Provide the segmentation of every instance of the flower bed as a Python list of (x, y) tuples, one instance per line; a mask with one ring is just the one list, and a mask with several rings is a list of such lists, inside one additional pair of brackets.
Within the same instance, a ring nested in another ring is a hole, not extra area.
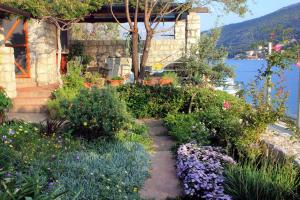
[(183, 181), (184, 191), (186, 195), (195, 199), (232, 199), (229, 195), (225, 194), (223, 185), (224, 179), (223, 173), (225, 165), (232, 165), (236, 162), (230, 157), (224, 154), (220, 148), (208, 146), (199, 147), (195, 144), (189, 143), (180, 146), (177, 153), (177, 174), (179, 178)]

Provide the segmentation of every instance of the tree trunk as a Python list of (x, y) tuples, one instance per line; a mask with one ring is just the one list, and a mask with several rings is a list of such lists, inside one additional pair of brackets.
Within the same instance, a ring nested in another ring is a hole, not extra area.
[(147, 32), (147, 34), (143, 50), (143, 52), (140, 68), (141, 70), (140, 75), (140, 79), (143, 80), (145, 75), (145, 69), (149, 55), (149, 53), (151, 46), (151, 42), (153, 37), (153, 33), (151, 32)]
[[(136, 82), (138, 81), (139, 69), (139, 57), (138, 46), (139, 41), (138, 36), (139, 38), (138, 31), (137, 27), (135, 27), (132, 33), (132, 66), (134, 74), (134, 82)], [(135, 26), (137, 26), (136, 24)]]
[(63, 84), (61, 76), (60, 67), (61, 69), (61, 62), (62, 54), (61, 39), (61, 31), (59, 27), (57, 27), (57, 76), (59, 83), (60, 86), (64, 85)]

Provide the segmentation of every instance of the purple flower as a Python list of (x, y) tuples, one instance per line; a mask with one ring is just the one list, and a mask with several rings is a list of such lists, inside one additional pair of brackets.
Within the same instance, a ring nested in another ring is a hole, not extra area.
[(5, 135), (2, 136), (2, 140), (3, 142), (7, 141), (7, 136)]
[(15, 131), (11, 129), (10, 128), (8, 134), (10, 135), (14, 135), (15, 133)]
[(208, 200), (212, 199), (225, 200), (229, 200), (232, 198), (224, 193), (224, 189), (222, 185), (224, 181), (223, 173), (224, 165), (235, 164), (235, 161), (230, 157), (224, 154), (223, 153), (221, 148), (219, 148), (208, 146), (200, 147), (195, 144), (190, 143), (180, 146), (178, 150), (177, 165), (177, 176), (183, 181), (184, 189), (185, 194), (192, 197), (200, 197)]

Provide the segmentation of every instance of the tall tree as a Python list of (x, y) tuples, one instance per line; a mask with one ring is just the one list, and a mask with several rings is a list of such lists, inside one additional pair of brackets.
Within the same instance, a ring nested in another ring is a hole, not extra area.
[[(124, 0), (125, 12), (126, 17), (128, 25), (129, 25), (129, 29), (123, 26), (119, 21), (115, 15), (114, 11), (113, 10), (114, 1), (112, 0), (110, 2), (110, 6), (111, 12), (116, 22), (124, 29), (128, 31), (131, 35), (131, 41), (132, 45), (131, 46), (132, 62), (132, 66), (134, 74), (134, 78), (135, 82), (138, 81), (139, 71), (139, 41), (138, 22), (138, 18), (139, 10), (141, 6), (139, 0), (134, 0), (130, 1), (128, 0)], [(132, 8), (134, 8), (134, 13), (132, 13), (131, 13)], [(132, 14), (133, 14), (133, 18), (132, 15)]]

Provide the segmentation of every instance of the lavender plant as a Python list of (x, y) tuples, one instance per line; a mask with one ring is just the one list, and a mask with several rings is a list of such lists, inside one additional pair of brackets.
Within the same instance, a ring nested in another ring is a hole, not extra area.
[(224, 179), (223, 173), (225, 165), (234, 165), (235, 161), (230, 157), (224, 154), (221, 148), (214, 147), (208, 146), (204, 146), (200, 147), (193, 143), (189, 143), (180, 146), (178, 150), (177, 165), (177, 176), (183, 181), (184, 191), (185, 194), (193, 199), (218, 200), (231, 200), (230, 196), (224, 193), (224, 189), (223, 185)]

